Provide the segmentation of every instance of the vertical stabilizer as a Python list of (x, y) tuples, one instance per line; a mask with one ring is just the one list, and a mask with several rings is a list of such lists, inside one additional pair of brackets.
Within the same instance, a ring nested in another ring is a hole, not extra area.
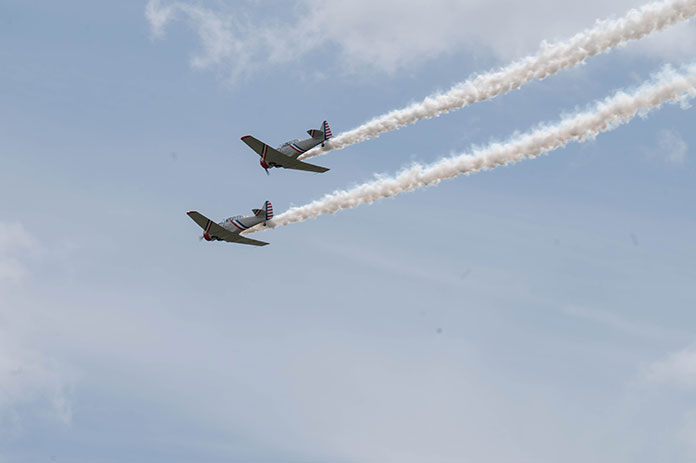
[(322, 125), (323, 136), (324, 140), (325, 141), (332, 137), (332, 135), (331, 130), (327, 121), (324, 121)]

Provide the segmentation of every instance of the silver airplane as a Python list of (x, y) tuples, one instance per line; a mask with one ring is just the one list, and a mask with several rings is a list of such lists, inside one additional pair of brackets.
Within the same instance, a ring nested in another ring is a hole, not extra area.
[(205, 231), (201, 237), (207, 241), (222, 241), (259, 246), (264, 246), (270, 243), (247, 238), (240, 235), (241, 232), (261, 223), (265, 223), (273, 217), (273, 210), (270, 201), (265, 201), (264, 206), (260, 209), (252, 209), (254, 216), (233, 216), (219, 223), (214, 222), (196, 211), (190, 211), (186, 214)]
[(250, 135), (242, 137), (241, 140), (249, 146), (254, 151), (261, 156), (260, 165), (269, 173), (268, 168), (277, 167), (323, 173), (330, 169), (300, 161), (296, 158), (310, 149), (320, 144), (324, 145), (327, 140), (333, 136), (327, 121), (323, 121), (321, 129), (311, 129), (307, 131), (311, 138), (300, 140), (295, 140), (289, 141), (274, 149)]

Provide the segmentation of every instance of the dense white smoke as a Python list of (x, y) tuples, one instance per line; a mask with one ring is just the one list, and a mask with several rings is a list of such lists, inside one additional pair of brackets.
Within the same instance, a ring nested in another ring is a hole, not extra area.
[(493, 143), (470, 154), (464, 154), (444, 159), (427, 166), (416, 164), (393, 177), (378, 178), (348, 190), (334, 192), (304, 206), (294, 207), (276, 217), (267, 224), (272, 227), (283, 226), (390, 197), (419, 188), (437, 184), (442, 180), (493, 168), (526, 159), (533, 158), (563, 146), (571, 141), (580, 142), (629, 122), (638, 115), (642, 116), (666, 102), (684, 102), (696, 96), (696, 64), (692, 64), (678, 72), (668, 66), (646, 83), (632, 91), (619, 91), (614, 96), (595, 103), (591, 109), (565, 118), (553, 125), (544, 125), (530, 132), (515, 137), (505, 142)]
[(306, 159), (355, 144), (420, 120), (435, 117), (453, 110), (509, 92), (535, 79), (543, 79), (563, 69), (574, 66), (595, 55), (640, 38), (696, 15), (696, 0), (667, 0), (646, 5), (638, 9), (633, 9), (620, 19), (599, 22), (592, 28), (579, 33), (567, 41), (551, 44), (543, 42), (538, 53), (515, 62), (499, 70), (476, 76), (455, 86), (446, 93), (428, 97), (421, 102), (413, 104), (405, 108), (392, 111), (376, 118), (352, 130), (338, 135), (323, 147), (318, 147), (302, 155), (298, 159)]

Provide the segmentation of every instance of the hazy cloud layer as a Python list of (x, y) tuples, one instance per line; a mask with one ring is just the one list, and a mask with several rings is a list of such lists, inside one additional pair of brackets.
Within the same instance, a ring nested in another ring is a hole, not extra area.
[[(260, 249), (201, 241), (185, 211), (196, 207), (213, 218), (244, 212), (267, 198), (281, 211), (412, 157), (425, 164), (471, 143), (478, 145), (555, 116), (560, 107), (589, 101), (625, 83), (631, 70), (643, 79), (656, 66), (647, 59), (628, 70), (589, 65), (583, 75), (594, 83), (563, 94), (563, 77), (531, 88), (528, 97), (469, 107), (465, 118), (448, 117), (364, 146), (353, 160), (333, 158), (330, 176), (282, 172), (267, 178), (238, 138), (243, 129), (273, 140), (291, 117), (302, 129), (318, 123), (315, 104), (278, 109), (278, 90), (297, 97), (317, 89), (312, 81), (287, 77), (296, 68), (326, 73), (315, 103), (334, 105), (346, 121), (360, 120), (390, 103), (391, 98), (415, 98), (412, 87), (432, 89), (432, 79), (419, 72), (410, 79), (358, 79), (350, 85), (341, 84), (343, 70), (376, 65), (358, 56), (351, 59), (338, 42), (312, 40), (351, 31), (336, 18), (312, 25), (317, 34), (270, 43), (269, 38), (297, 28), (296, 21), (343, 6), (310, 2), (207, 0), (160, 0), (149, 13), (164, 41), (151, 44), (144, 2), (7, 2), (5, 64), (24, 73), (0, 73), (5, 96), (2, 104), (4, 168), (0, 170), (0, 192), (5, 199), (4, 221), (20, 221), (5, 237), (2, 253), (23, 267), (23, 277), (0, 281), (0, 461), (15, 462), (127, 462), (312, 461), (371, 462), (534, 461), (651, 463), (665, 459), (691, 461), (674, 442), (686, 400), (658, 382), (634, 388), (636, 365), (646, 365), (692, 340), (689, 332), (676, 342), (670, 332), (693, 327), (696, 296), (690, 286), (696, 252), (689, 199), (696, 192), (690, 169), (626, 169), (644, 146), (656, 147), (658, 129), (677, 130), (691, 147), (695, 143), (687, 112), (667, 111), (598, 139), (590, 148), (491, 172), (315, 222), (273, 231), (272, 246)], [(543, 20), (522, 16), (517, 30), (534, 36), (525, 52), (537, 50), (538, 38), (564, 38), (586, 27), (616, 5), (590, 0), (588, 18), (577, 18), (582, 6), (567, 3), (557, 31), (533, 29)], [(254, 72), (241, 93), (211, 84), (209, 73)], [(452, 61), (421, 53), (410, 59), (407, 51), (397, 60), (399, 73), (420, 62), (443, 70)], [(392, 43), (376, 44), (373, 57), (405, 48), (388, 32), (366, 30), (365, 37), (386, 36)], [(531, 0), (535, 17), (558, 21), (561, 7)], [(469, 63), (476, 42), (457, 39), (451, 56)], [(189, 52), (206, 71), (173, 78), (173, 70), (184, 66)], [(474, 16), (460, 29), (490, 28)], [(582, 307), (570, 317), (557, 308)], [(520, 6), (499, 12), (508, 19)], [(634, 232), (640, 245), (632, 246), (628, 233)], [(354, 21), (380, 21), (356, 14)], [(461, 139), (462, 128), (477, 135)], [(269, 49), (289, 54), (269, 57)]]

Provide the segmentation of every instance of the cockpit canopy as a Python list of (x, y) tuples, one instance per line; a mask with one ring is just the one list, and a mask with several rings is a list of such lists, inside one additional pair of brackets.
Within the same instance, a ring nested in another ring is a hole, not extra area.
[(290, 141), (285, 142), (277, 149), (280, 149), (288, 146), (291, 144), (296, 143), (300, 141), (299, 139), (294, 139)]

